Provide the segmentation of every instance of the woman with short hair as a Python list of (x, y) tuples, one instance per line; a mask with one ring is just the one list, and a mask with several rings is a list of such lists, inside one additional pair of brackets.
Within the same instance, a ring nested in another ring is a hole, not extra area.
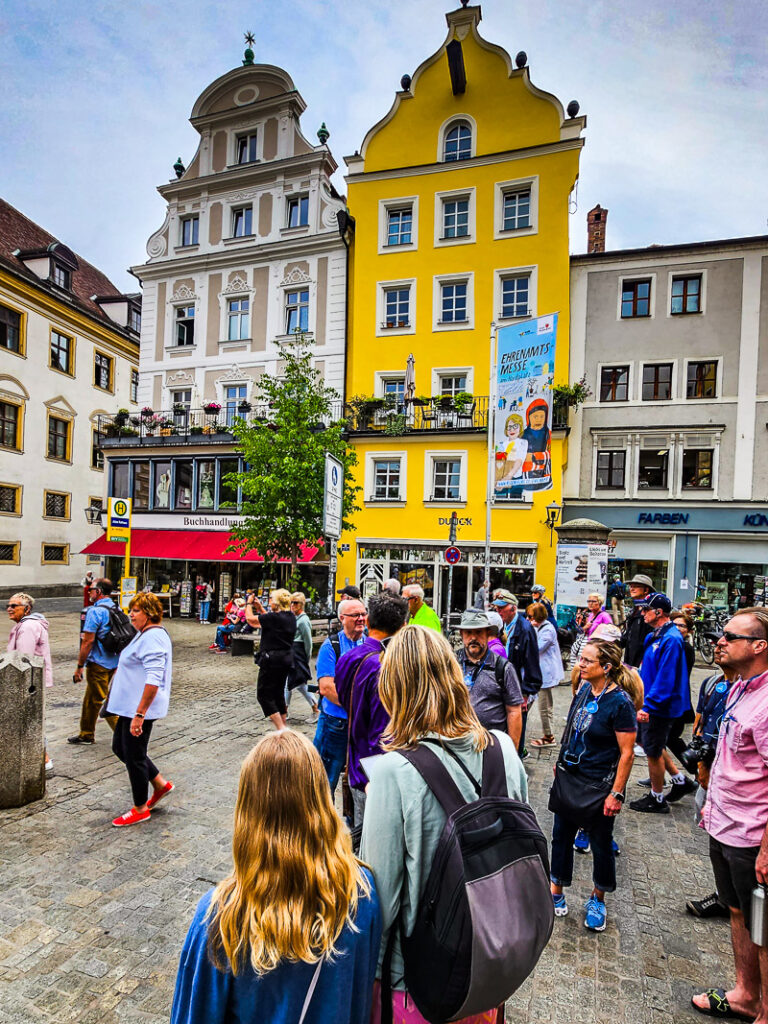
[[(147, 750), (154, 722), (166, 716), (168, 710), (172, 675), (172, 645), (167, 631), (162, 627), (163, 607), (160, 599), (152, 593), (140, 593), (130, 601), (129, 617), (137, 633), (121, 652), (107, 697), (107, 712), (118, 717), (113, 737), (112, 751), (125, 765), (129, 776), (134, 804), (129, 811), (113, 820), (113, 827), (129, 826), (150, 820), (152, 808), (176, 787), (163, 777), (148, 755)], [(153, 794), (148, 798), (150, 784)]]
[[(479, 782), (482, 777), (483, 752), (490, 743), (498, 743), (502, 752), (509, 796), (518, 800), (527, 800), (527, 779), (511, 738), (502, 732), (487, 732), (476, 717), (462, 673), (448, 640), (430, 628), (408, 625), (394, 635), (383, 658), (378, 687), (379, 698), (391, 721), (382, 736), (384, 756), (362, 762), (369, 779), (360, 855), (373, 870), (383, 914), (383, 930), (377, 975), (380, 980), (390, 931), (395, 928), (391, 967), (392, 1003), (395, 1024), (418, 1024), (425, 1019), (406, 997), (398, 920), (405, 936), (412, 934), (417, 912), (446, 818), (445, 812), (416, 769), (395, 752), (432, 740), (428, 748), (438, 757), (467, 801), (477, 799), (476, 791), (454, 758)], [(463, 1019), (474, 1022), (495, 1022), (498, 1008), (489, 1008), (488, 1012)], [(374, 996), (373, 1024), (379, 1024), (382, 1000), (378, 989)]]
[(310, 693), (307, 683), (313, 678), (310, 663), (313, 647), (311, 621), (305, 610), (306, 595), (298, 590), (290, 595), (290, 609), (296, 617), (296, 633), (293, 644), (294, 665), (289, 675), (285, 695), (286, 706), (289, 706), (294, 691), (301, 693), (316, 716), (319, 712), (318, 701), (314, 694)]
[(322, 760), (308, 739), (291, 729), (265, 736), (247, 755), (241, 770), (234, 824), (232, 873), (200, 900), (181, 953), (170, 1024), (280, 1024), (297, 1021), (306, 1024), (368, 1024), (381, 928), (379, 903), (371, 872), (354, 857), (349, 833), (334, 808)]
[(250, 625), (261, 630), (259, 649), (255, 657), (259, 670), (257, 685), (257, 699), (266, 717), (272, 721), (276, 729), (285, 729), (287, 721), (287, 707), (285, 695), (286, 682), (294, 664), (293, 644), (297, 628), (296, 618), (291, 611), (291, 596), (288, 590), (281, 588), (270, 591), (268, 612), (254, 594), (249, 597), (246, 606), (246, 621)]
[(587, 603), (588, 612), (584, 627), (584, 631), (587, 637), (591, 638), (597, 628), (603, 624), (607, 624), (614, 625), (612, 617), (605, 609), (603, 602), (603, 598), (597, 593), (593, 593), (588, 596)]

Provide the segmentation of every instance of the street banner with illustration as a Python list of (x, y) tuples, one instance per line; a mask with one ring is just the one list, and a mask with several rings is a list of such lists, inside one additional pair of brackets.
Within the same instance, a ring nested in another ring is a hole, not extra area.
[(496, 405), (494, 439), (494, 492), (497, 497), (523, 498), (524, 493), (552, 489), (551, 456), (552, 392), (558, 314), (551, 314), (499, 329), (497, 337)]
[(557, 612), (557, 621), (559, 626), (567, 627), (579, 608), (586, 609), (588, 594), (597, 593), (605, 604), (607, 588), (608, 548), (606, 543), (559, 543), (557, 549), (555, 579), (555, 601)]

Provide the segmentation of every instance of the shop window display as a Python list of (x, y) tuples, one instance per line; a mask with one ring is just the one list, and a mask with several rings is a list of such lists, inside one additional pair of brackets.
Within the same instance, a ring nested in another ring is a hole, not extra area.
[(133, 506), (134, 510), (147, 510), (149, 507), (150, 483), (150, 466), (148, 461), (142, 461), (133, 463)]
[(153, 507), (156, 509), (170, 509), (171, 480), (171, 463), (168, 461), (154, 463), (154, 496)]
[(766, 602), (766, 576), (768, 576), (768, 565), (759, 563), (728, 563), (700, 562), (699, 567), (698, 589), (697, 598), (703, 603), (734, 613), (741, 608), (756, 606), (764, 606)]
[(201, 509), (214, 509), (215, 487), (215, 462), (208, 460), (198, 462), (198, 484), (197, 507)]

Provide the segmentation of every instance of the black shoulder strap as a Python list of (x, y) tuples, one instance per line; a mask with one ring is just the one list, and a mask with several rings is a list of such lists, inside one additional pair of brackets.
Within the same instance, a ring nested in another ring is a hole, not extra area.
[[(434, 752), (424, 745), (420, 744), (412, 749), (398, 751), (419, 773), (448, 816), (466, 804), (464, 797), (448, 771)], [(475, 780), (474, 785), (478, 786)]]
[(505, 797), (509, 796), (503, 753), (501, 746), (497, 738), (490, 734), (490, 742), (483, 752), (482, 797)]
[(341, 647), (340, 640), (338, 635), (333, 635), (329, 637), (331, 648), (332, 646), (337, 661), (341, 655)]
[(505, 656), (497, 655), (495, 666), (495, 672), (497, 684), (503, 689), (505, 681), (505, 675), (506, 665), (510, 662)]

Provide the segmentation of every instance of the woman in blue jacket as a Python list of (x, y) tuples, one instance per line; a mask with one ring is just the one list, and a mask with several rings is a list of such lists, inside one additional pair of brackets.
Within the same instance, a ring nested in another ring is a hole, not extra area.
[(325, 770), (318, 753), (304, 736), (288, 729), (265, 736), (248, 755), (242, 767), (234, 825), (232, 873), (201, 899), (182, 950), (170, 1024), (326, 1024), (368, 1024), (372, 992), (381, 935), (381, 915), (372, 875), (353, 856), (350, 836), (333, 807)]

